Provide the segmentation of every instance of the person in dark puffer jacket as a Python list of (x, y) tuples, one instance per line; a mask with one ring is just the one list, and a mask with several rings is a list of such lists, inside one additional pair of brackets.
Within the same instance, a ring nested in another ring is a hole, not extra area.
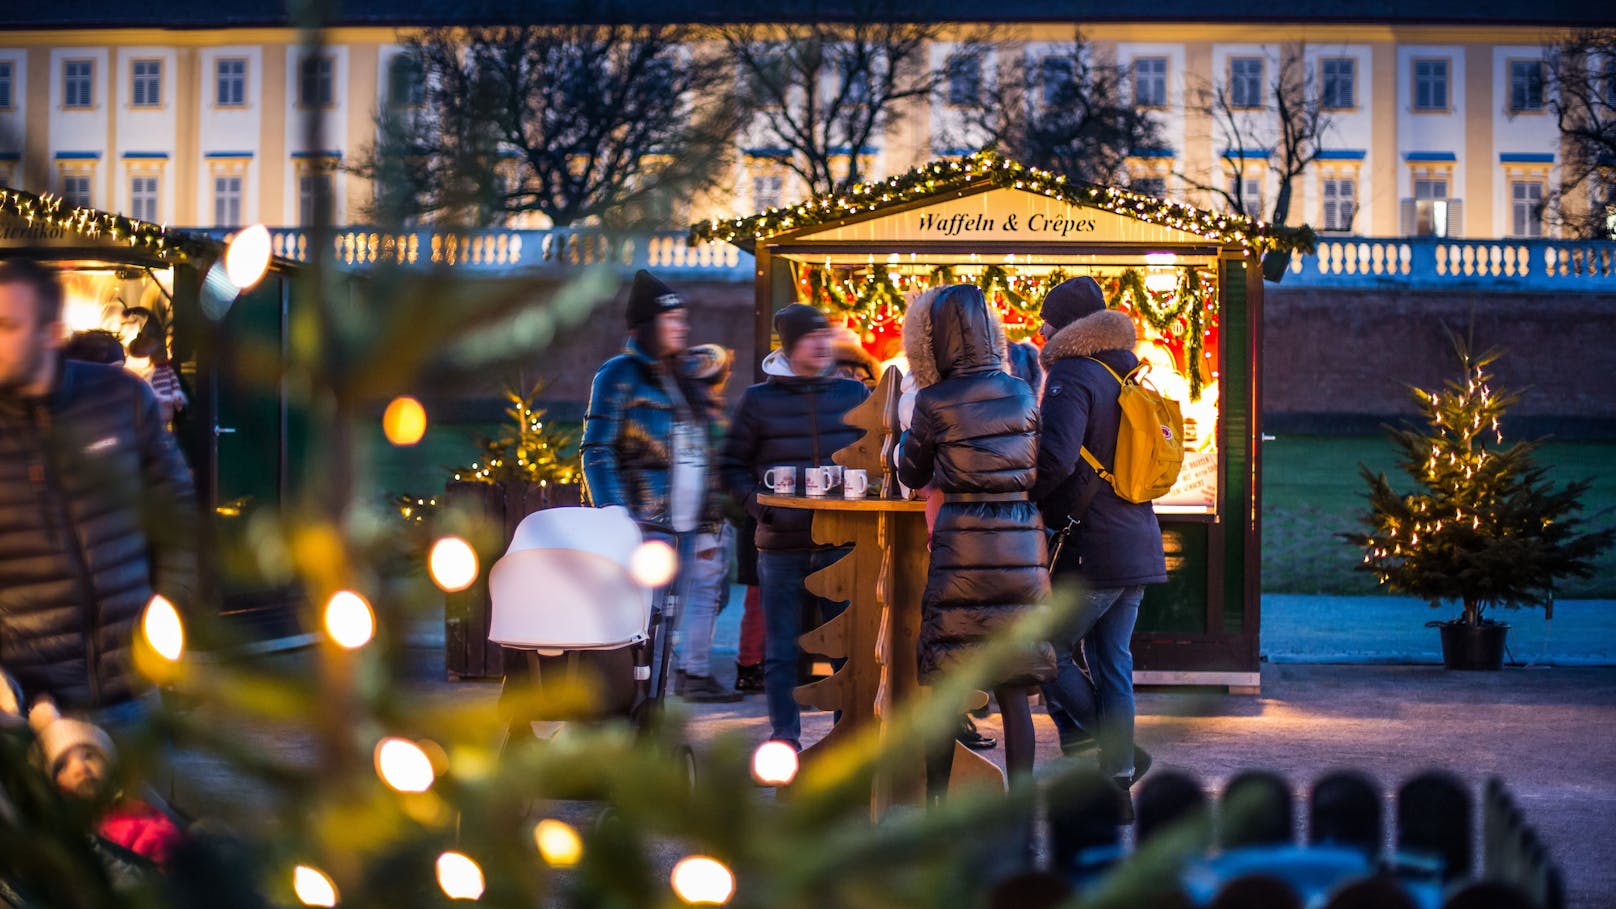
[(748, 387), (739, 402), (720, 463), (730, 495), (758, 522), (755, 537), (765, 628), (764, 687), (773, 738), (800, 748), (800, 712), (794, 696), (804, 611), (816, 608), (827, 622), (847, 606), (809, 595), (802, 579), (836, 561), (849, 550), (816, 545), (811, 536), (811, 510), (760, 506), (757, 500), (766, 470), (785, 465), (796, 469), (798, 495), (804, 490), (803, 467), (832, 465), (832, 454), (858, 440), (861, 431), (843, 422), (843, 415), (868, 397), (868, 389), (856, 380), (832, 377), (832, 334), (825, 316), (813, 307), (795, 303), (777, 312), (774, 323), (782, 345), (762, 362), (767, 381)]
[[(1069, 745), (1074, 734), (1098, 734), (1101, 768), (1124, 792), (1150, 767), (1150, 756), (1133, 745), (1134, 707), (1130, 642), (1145, 585), (1167, 582), (1161, 532), (1152, 504), (1126, 502), (1079, 457), (1084, 446), (1103, 464), (1113, 464), (1121, 415), (1117, 375), (1125, 375), (1137, 365), (1135, 324), (1127, 313), (1107, 308), (1099, 285), (1087, 276), (1072, 279), (1051, 290), (1043, 304), (1046, 382), (1042, 403), (1042, 435), (1034, 497), (1050, 527), (1066, 527), (1069, 516), (1079, 521), (1069, 535), (1053, 570), (1057, 580), (1064, 576), (1080, 579), (1086, 589), (1080, 609), (1053, 640), (1060, 661), (1057, 682), (1044, 688), (1054, 716), (1061, 709), (1083, 732), (1062, 728), (1063, 745)], [(1093, 683), (1078, 670), (1071, 652), (1081, 641)]]
[[(1026, 383), (1006, 373), (1004, 329), (976, 286), (961, 284), (924, 293), (906, 313), (905, 348), (918, 385), (912, 421), (897, 447), (898, 480), (914, 489), (934, 482), (944, 497), (932, 533), (929, 575), (923, 596), (917, 667), (924, 684), (968, 657), (985, 640), (1008, 627), (1049, 596), (1044, 527), (1027, 493), (1033, 484), (1038, 445), (1037, 401)], [(1055, 660), (1050, 646), (1030, 646), (994, 685), (1004, 720), (1007, 767), (1020, 777), (1031, 773), (1035, 744), (1026, 688), (1054, 676)], [(928, 790), (934, 797), (946, 791), (952, 743), (928, 750)]]
[(0, 264), (0, 663), (13, 673), (30, 699), (48, 694), (65, 710), (99, 712), (95, 720), (116, 725), (133, 719), (140, 709), (130, 650), (137, 622), (155, 591), (183, 610), (192, 607), (197, 575), (195, 493), (190, 473), (175, 440), (163, 425), (156, 397), (147, 384), (118, 367), (67, 360), (60, 355), (62, 290), (54, 274), (36, 263), (18, 260)]

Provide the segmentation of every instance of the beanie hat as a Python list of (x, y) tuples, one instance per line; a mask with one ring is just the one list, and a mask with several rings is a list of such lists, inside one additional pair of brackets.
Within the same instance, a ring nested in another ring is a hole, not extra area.
[(636, 272), (630, 291), (627, 310), (627, 324), (630, 329), (650, 323), (661, 313), (686, 307), (684, 301), (669, 287), (646, 270), (642, 269)]
[(1042, 319), (1058, 330), (1086, 316), (1107, 309), (1103, 293), (1095, 280), (1087, 275), (1066, 280), (1049, 291), (1042, 304), (1040, 312)]
[(691, 348), (688, 352), (690, 359), (690, 376), (699, 381), (711, 383), (721, 378), (728, 369), (732, 360), (732, 354), (730, 350), (718, 344), (705, 344)]
[(37, 736), (47, 771), (54, 776), (61, 761), (74, 746), (86, 745), (100, 753), (111, 764), (116, 758), (116, 750), (108, 734), (99, 727), (85, 721), (61, 716), (55, 705), (43, 699), (29, 711), (29, 721)]
[(787, 355), (799, 340), (809, 333), (820, 330), (828, 330), (830, 326), (824, 314), (814, 307), (799, 303), (792, 303), (776, 313), (773, 320), (773, 326), (781, 341), (781, 346)]

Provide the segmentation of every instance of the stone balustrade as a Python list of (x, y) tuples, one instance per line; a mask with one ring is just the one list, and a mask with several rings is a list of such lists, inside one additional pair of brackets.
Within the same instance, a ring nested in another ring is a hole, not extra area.
[[(1314, 254), (1293, 256), (1282, 282), (1287, 286), (1429, 290), (1491, 290), (1616, 293), (1616, 242), (1537, 239), (1472, 240), (1468, 239), (1334, 237), (1322, 237)], [(687, 245), (685, 231), (618, 233), (584, 229), (454, 231), (426, 229), (389, 233), (361, 227), (347, 227), (333, 231), (333, 262), (340, 268), (359, 268), (392, 263), (409, 267), (450, 268), (491, 275), (540, 269), (570, 269), (604, 264), (626, 273), (643, 267), (674, 278), (745, 282), (753, 279), (752, 256), (728, 244)], [(309, 260), (311, 232), (300, 228), (275, 228), (271, 230), (275, 255), (294, 261)], [(208, 229), (207, 234), (223, 239), (229, 232)]]

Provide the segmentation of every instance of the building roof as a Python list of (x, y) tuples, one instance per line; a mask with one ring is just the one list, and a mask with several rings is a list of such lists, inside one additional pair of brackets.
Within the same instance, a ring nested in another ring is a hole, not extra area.
[(1263, 250), (1312, 252), (1316, 241), (1312, 228), (1276, 226), (1238, 214), (1209, 211), (1180, 202), (1156, 198), (1119, 188), (1080, 182), (1021, 164), (990, 151), (981, 151), (961, 159), (930, 162), (884, 180), (858, 184), (839, 194), (817, 196), (799, 204), (769, 210), (743, 218), (703, 221), (691, 226), (690, 244), (727, 240), (751, 252), (757, 241), (787, 235), (796, 235), (913, 206), (962, 192), (979, 192), (997, 188), (1011, 188), (1051, 198), (1067, 204), (1100, 209), (1145, 222), (1201, 236), (1221, 244), (1236, 244)]
[[(1149, 4), (1127, 5), (1104, 0), (1011, 0), (988, 6), (974, 0), (873, 3), (878, 18), (956, 22), (1057, 22), (1262, 22), (1583, 26), (1616, 23), (1616, 6), (1579, 0), (1362, 0), (1292, 0), (1279, 8), (1249, 0), (1157, 0)], [(423, 0), (345, 0), (333, 4), (326, 25), (405, 26), (601, 22), (677, 23), (804, 22), (851, 21), (873, 6), (866, 0), (786, 0), (760, 7), (752, 0), (708, 0), (696, 4), (669, 0)], [(55, 0), (9, 0), (0, 11), (0, 29), (65, 29), (111, 27), (217, 28), (294, 25), (286, 0), (156, 0), (138, 5), (121, 0), (79, 0), (67, 5)]]

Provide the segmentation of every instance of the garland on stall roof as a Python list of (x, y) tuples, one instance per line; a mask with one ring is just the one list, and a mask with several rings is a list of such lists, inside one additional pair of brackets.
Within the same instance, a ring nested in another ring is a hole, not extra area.
[(817, 196), (795, 206), (775, 208), (744, 218), (704, 221), (691, 226), (690, 245), (713, 241), (748, 242), (890, 208), (974, 186), (1023, 189), (1070, 204), (1102, 209), (1150, 223), (1192, 233), (1220, 243), (1237, 244), (1263, 252), (1271, 250), (1311, 252), (1315, 243), (1314, 232), (1306, 226), (1291, 228), (1269, 224), (1235, 213), (1215, 212), (1114, 187), (1068, 181), (1064, 176), (1023, 165), (986, 150), (958, 159), (932, 162), (882, 181), (855, 185), (843, 193)]
[(181, 262), (196, 258), (215, 258), (222, 252), (222, 246), (208, 239), (165, 228), (160, 225), (86, 207), (71, 206), (61, 196), (37, 195), (16, 189), (0, 187), (0, 214), (18, 218), (34, 229), (66, 232), (88, 239), (121, 243), (167, 262)]

